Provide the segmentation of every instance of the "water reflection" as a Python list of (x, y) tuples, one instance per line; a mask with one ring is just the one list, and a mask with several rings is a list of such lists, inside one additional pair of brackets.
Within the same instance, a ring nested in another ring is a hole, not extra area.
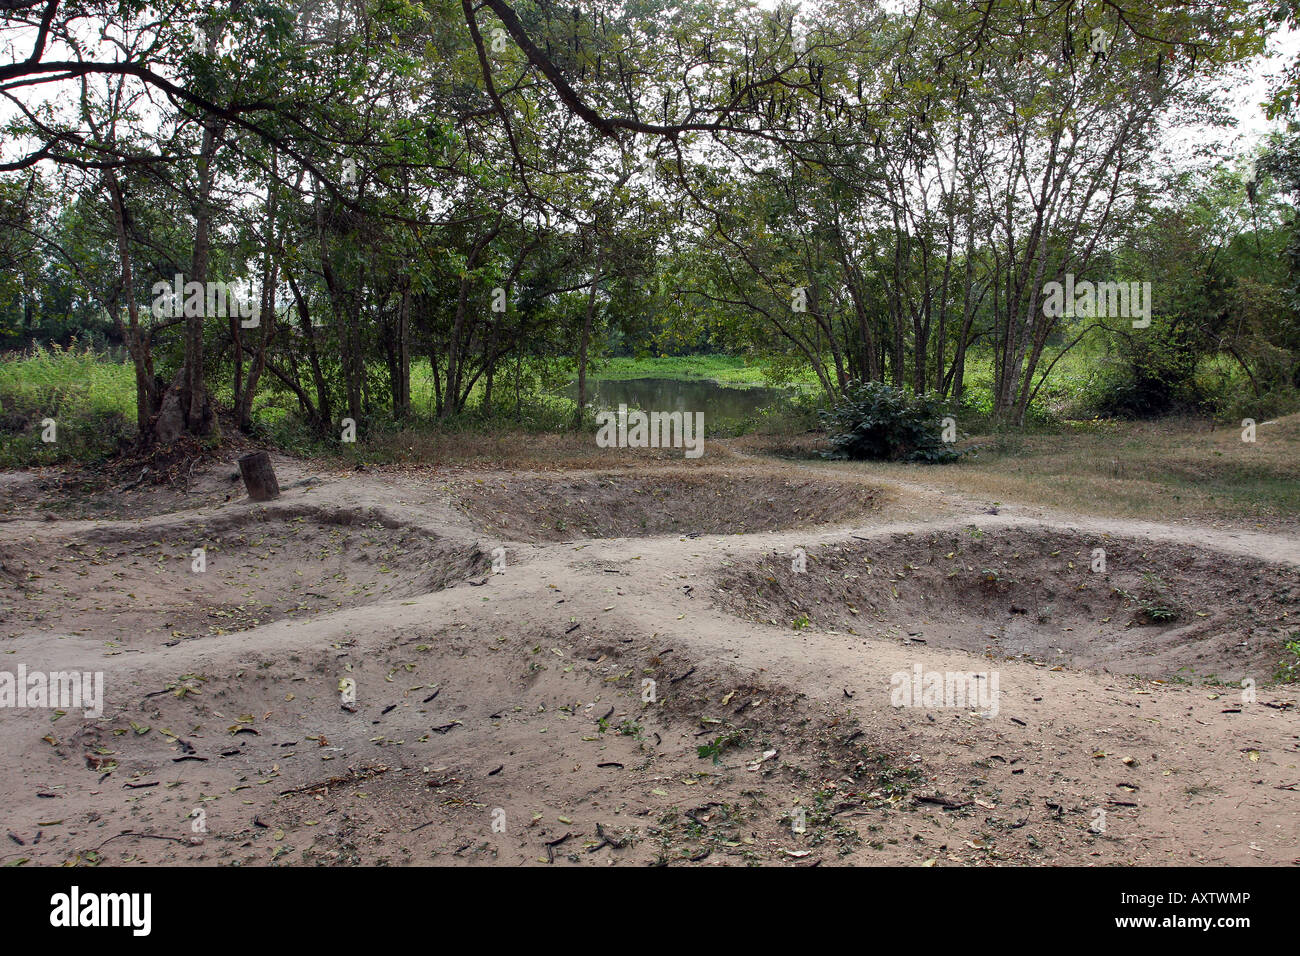
[[(707, 420), (744, 419), (788, 393), (781, 389), (764, 387), (741, 387), (723, 386), (708, 380), (685, 380), (661, 378), (588, 381), (588, 405), (596, 410), (615, 409), (621, 404), (657, 411), (704, 412)], [(572, 382), (565, 390), (566, 397), (577, 400), (577, 384)]]

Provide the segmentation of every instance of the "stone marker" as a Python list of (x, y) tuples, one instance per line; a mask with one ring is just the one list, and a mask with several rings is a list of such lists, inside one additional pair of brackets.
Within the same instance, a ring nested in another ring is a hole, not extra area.
[(238, 459), (239, 468), (250, 499), (254, 501), (268, 501), (279, 497), (280, 491), (268, 452), (258, 451), (244, 455)]

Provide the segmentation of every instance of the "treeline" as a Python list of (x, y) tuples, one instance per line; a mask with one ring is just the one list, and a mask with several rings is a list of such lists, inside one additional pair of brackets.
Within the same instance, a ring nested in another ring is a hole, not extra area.
[[(1300, 186), (1293, 142), (1282, 136), (1256, 159), (1203, 148), (1232, 123), (1212, 87), (1255, 57), (1278, 24), (1238, 0), (1167, 10), (1162, 4), (1071, 2), (910, 3), (888, 10), (850, 0), (762, 9), (745, 2), (436, 2), (172, 3), (163, 12), (139, 2), (17, 2), (0, 11), (0, 34), (25, 55), (0, 69), (8, 145), (0, 155), (0, 339), (5, 348), (73, 337), (123, 349), (135, 369), (138, 432), (146, 442), (211, 432), (217, 391), (247, 431), (259, 394), (287, 395), (313, 430), (412, 416), (412, 367), (428, 369), (435, 417), (518, 404), (545, 368), (571, 362), (582, 398), (591, 359), (615, 341), (663, 350), (711, 344), (784, 369), (810, 369), (830, 398), (855, 380), (882, 380), (960, 401), (973, 364), (988, 368), (994, 415), (1021, 422), (1058, 357), (1071, 346), (1106, 350), (1117, 357), (1108, 391), (1117, 413), (1157, 413), (1195, 399), (1198, 370), (1230, 367), (1259, 402), (1283, 402), (1300, 384), (1291, 194)], [(1044, 308), (1044, 288), (1064, 280), (1151, 283), (1149, 326), (1126, 314), (1073, 314)], [(1170, 156), (1170, 144), (1191, 140), (1201, 154)]]

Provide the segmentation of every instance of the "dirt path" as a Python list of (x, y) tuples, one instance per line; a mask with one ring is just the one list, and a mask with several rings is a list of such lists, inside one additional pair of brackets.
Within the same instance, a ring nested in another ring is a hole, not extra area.
[[(25, 771), (0, 781), (0, 830), (9, 835), (3, 862), (296, 863), (912, 863), (1300, 863), (1300, 729), (1292, 689), (1260, 681), (1253, 701), (1236, 686), (1106, 673), (1071, 662), (1102, 640), (1170, 669), (1189, 645), (1224, 667), (1267, 650), (1300, 593), (1286, 589), (1300, 562), (1300, 542), (1280, 535), (1055, 516), (1011, 505), (994, 514), (936, 489), (897, 484), (875, 497), (909, 518), (893, 522), (846, 486), (808, 500), (822, 469), (744, 462), (701, 473), (674, 498), (628, 511), (626, 501), (674, 478), (647, 474), (636, 488), (605, 473), (550, 475), (556, 494), (581, 495), (592, 527), (643, 530), (645, 535), (556, 541), (541, 476), (453, 472), (427, 477), (352, 474), (302, 486), (303, 465), (280, 461), (284, 497), (267, 507), (209, 497), (197, 509), (126, 521), (11, 520), (0, 527), (6, 669), (103, 671), (106, 702), (103, 720), (37, 708), (0, 710), (0, 755)], [(1123, 625), (1113, 589), (1093, 587), (1071, 541), (1085, 554), (1095, 537), (1113, 551), (1116, 577), (1164, 561), (1188, 619), (1166, 628)], [(997, 675), (996, 704), (896, 706), (897, 680), (920, 673)], [(720, 527), (777, 526), (747, 534), (665, 534), (654, 526), (659, 506)], [(974, 602), (985, 568), (975, 560), (1022, 568), (1016, 588)], [(1058, 610), (1047, 624), (1009, 608), (1047, 587)], [(1230, 604), (1251, 609), (1249, 625), (1196, 603)], [(191, 571), (190, 548), (213, 542), (204, 573)], [(807, 573), (787, 574), (794, 548), (806, 551)], [(789, 607), (805, 609), (804, 627), (774, 616)], [(504, 481), (505, 496), (468, 488)], [(533, 489), (510, 503), (513, 482)], [(517, 539), (500, 540), (502, 516)]]

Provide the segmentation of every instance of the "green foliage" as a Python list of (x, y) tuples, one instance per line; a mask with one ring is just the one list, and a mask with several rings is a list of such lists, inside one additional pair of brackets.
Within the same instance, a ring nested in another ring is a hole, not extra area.
[[(360, 423), (356, 443), (342, 444), (338, 432), (319, 434), (297, 410), (281, 410), (277, 415), (265, 415), (255, 424), (254, 435), (289, 453), (306, 457), (342, 457), (348, 460), (379, 464), (419, 461), (428, 450), (429, 442), (445, 436), (510, 430), (531, 433), (567, 432), (572, 427), (574, 403), (562, 397), (539, 393), (523, 395), (517, 407), (512, 397), (494, 400), (490, 413), (479, 404), (441, 419), (426, 413), (416, 413), (404, 420), (394, 419), (388, 409)], [(589, 409), (583, 427), (595, 431), (594, 414)]]
[[(555, 370), (587, 354), (594, 378), (650, 374), (802, 386), (829, 401), (845, 378), (887, 378), (895, 385), (962, 395), (962, 424), (1049, 425), (1095, 384), (1103, 393), (1088, 411), (1137, 417), (1202, 406), (1262, 418), (1300, 401), (1300, 326), (1285, 272), (1288, 208), (1224, 164), (1151, 202), (1159, 130), (1226, 122), (1191, 90), (1261, 50), (1270, 25), (1249, 0), (1172, 4), (1077, 5), (1074, 16), (1044, 17), (1029, 3), (878, 5), (826, 0), (812, 18), (747, 2), (599, 4), (553, 18), (544, 3), (510, 2), (554, 70), (542, 73), (517, 43), (494, 44), (495, 20), (480, 5), (471, 16), (492, 46), (481, 52), (455, 4), (346, 3), (324, 16), (311, 5), (178, 3), (160, 20), (142, 0), (116, 4), (51, 6), (52, 30), (89, 60), (131, 49), (167, 80), (219, 107), (215, 153), (200, 163), (204, 118), (154, 99), (159, 115), (140, 121), (149, 90), (133, 72), (105, 71), (93, 96), (39, 62), (15, 65), (50, 82), (18, 82), (6, 142), (60, 142), (57, 155), (0, 177), (0, 348), (88, 337), (120, 348), (127, 333), (123, 253), (138, 306), (154, 281), (186, 270), (207, 236), (208, 280), (278, 281), (279, 322), (252, 333), (211, 321), (185, 348), (185, 325), (144, 323), (130, 351), (148, 355), (165, 380), (199, 351), (213, 400), (234, 405), (237, 373), (264, 368), (241, 424), (301, 451), (332, 442), (344, 415), (395, 450), (410, 423), (451, 432), (506, 420), (529, 430), (564, 427), (565, 404), (549, 398)], [(1062, 360), (1023, 410), (1041, 363), (1073, 347), (1063, 329), (1047, 329), (1025, 363), (998, 362), (1000, 348), (1030, 338), (1027, 274), (1050, 275), (1085, 247), (1103, 273), (1159, 278), (1165, 286), (1161, 322), (1141, 338), (1114, 327), (1093, 333), (1114, 356), (1102, 381)], [(881, 407), (844, 411), (837, 456), (951, 461), (925, 413)], [(633, 116), (677, 133), (610, 137), (575, 116), (549, 78), (561, 74), (601, 116)], [(715, 435), (807, 427), (816, 411), (804, 395), (742, 421), (709, 423)], [(996, 157), (1003, 183), (1048, 182), (1047, 155), (1059, 202), (1043, 208), (989, 184), (984, 157)], [(1284, 193), (1300, 180), (1294, 143), (1268, 168)], [(1043, 150), (1081, 103), (1090, 108), (1068, 151)], [(122, 246), (105, 186), (110, 172), (122, 188)], [(1104, 58), (1089, 55), (1091, 28), (1101, 25), (1114, 42)], [(947, 181), (938, 207), (915, 184)], [(2, 28), (23, 31), (28, 12), (0, 16)], [(199, 202), (200, 167), (214, 174), (211, 197)], [(1215, 361), (1228, 355), (1241, 368), (1222, 377)], [(1271, 22), (1295, 22), (1290, 3)], [(500, 287), (509, 308), (488, 305)], [(195, 22), (212, 42), (194, 45)]]
[(1284, 647), (1287, 655), (1279, 664), (1274, 678), (1280, 683), (1293, 683), (1300, 680), (1300, 631), (1292, 633), (1292, 639), (1285, 642)]
[(956, 461), (961, 454), (942, 440), (942, 419), (946, 411), (942, 400), (933, 394), (917, 396), (879, 382), (852, 383), (846, 388), (843, 399), (822, 415), (822, 420), (830, 435), (831, 451), (824, 454), (829, 458), (863, 460), (885, 460), (936, 463)]
[(731, 385), (762, 386), (770, 383), (761, 366), (746, 361), (743, 357), (724, 354), (698, 354), (678, 356), (610, 357), (594, 368), (592, 379), (615, 380), (649, 377), (691, 380), (704, 379)]
[(134, 417), (135, 403), (133, 374), (129, 364), (112, 360), (90, 350), (78, 348), (74, 345), (68, 349), (55, 345), (45, 348), (36, 347), (26, 354), (13, 354), (0, 357), (0, 401), (25, 399), (40, 405), (46, 414), (58, 415), (84, 408), (100, 413), (118, 413), (125, 417)]
[(700, 759), (711, 758), (713, 764), (719, 764), (724, 751), (730, 747), (737, 747), (742, 745), (745, 736), (739, 731), (732, 731), (717, 737), (708, 743), (697, 746), (697, 754)]
[(1288, 301), (1287, 219), (1294, 217), (1282, 196), (1293, 189), (1284, 150), (1277, 147), (1258, 164), (1263, 180), (1248, 171), (1251, 156), (1165, 177), (1164, 202), (1145, 211), (1147, 219), (1132, 229), (1127, 241), (1102, 260), (1107, 270), (1129, 280), (1148, 279), (1152, 285), (1152, 320), (1147, 328), (1133, 328), (1126, 318), (1104, 322), (1106, 354), (1097, 361), (1100, 373), (1083, 407), (1089, 414), (1132, 419), (1191, 413), (1256, 418), (1288, 411), (1295, 390), (1298, 353), (1295, 301)]
[(1099, 416), (1129, 419), (1152, 418), (1170, 414), (1200, 411), (1206, 404), (1206, 398), (1197, 388), (1195, 373), (1200, 357), (1175, 334), (1165, 335), (1162, 330), (1150, 338), (1132, 339), (1122, 356), (1113, 358), (1103, 366), (1103, 376), (1091, 400), (1092, 410)]
[[(129, 442), (134, 432), (135, 406), (134, 379), (130, 365), (108, 361), (86, 350), (55, 347), (34, 349), (28, 354), (0, 358), (0, 467), (24, 467), (68, 461), (93, 461), (107, 458)], [(56, 424), (56, 442), (42, 442), (42, 421), (52, 418)]]
[(1118, 594), (1136, 604), (1135, 620), (1141, 625), (1154, 625), (1171, 623), (1179, 619), (1183, 614), (1183, 610), (1178, 600), (1167, 592), (1164, 582), (1155, 575), (1148, 573), (1143, 575), (1143, 584), (1136, 595), (1117, 588)]

